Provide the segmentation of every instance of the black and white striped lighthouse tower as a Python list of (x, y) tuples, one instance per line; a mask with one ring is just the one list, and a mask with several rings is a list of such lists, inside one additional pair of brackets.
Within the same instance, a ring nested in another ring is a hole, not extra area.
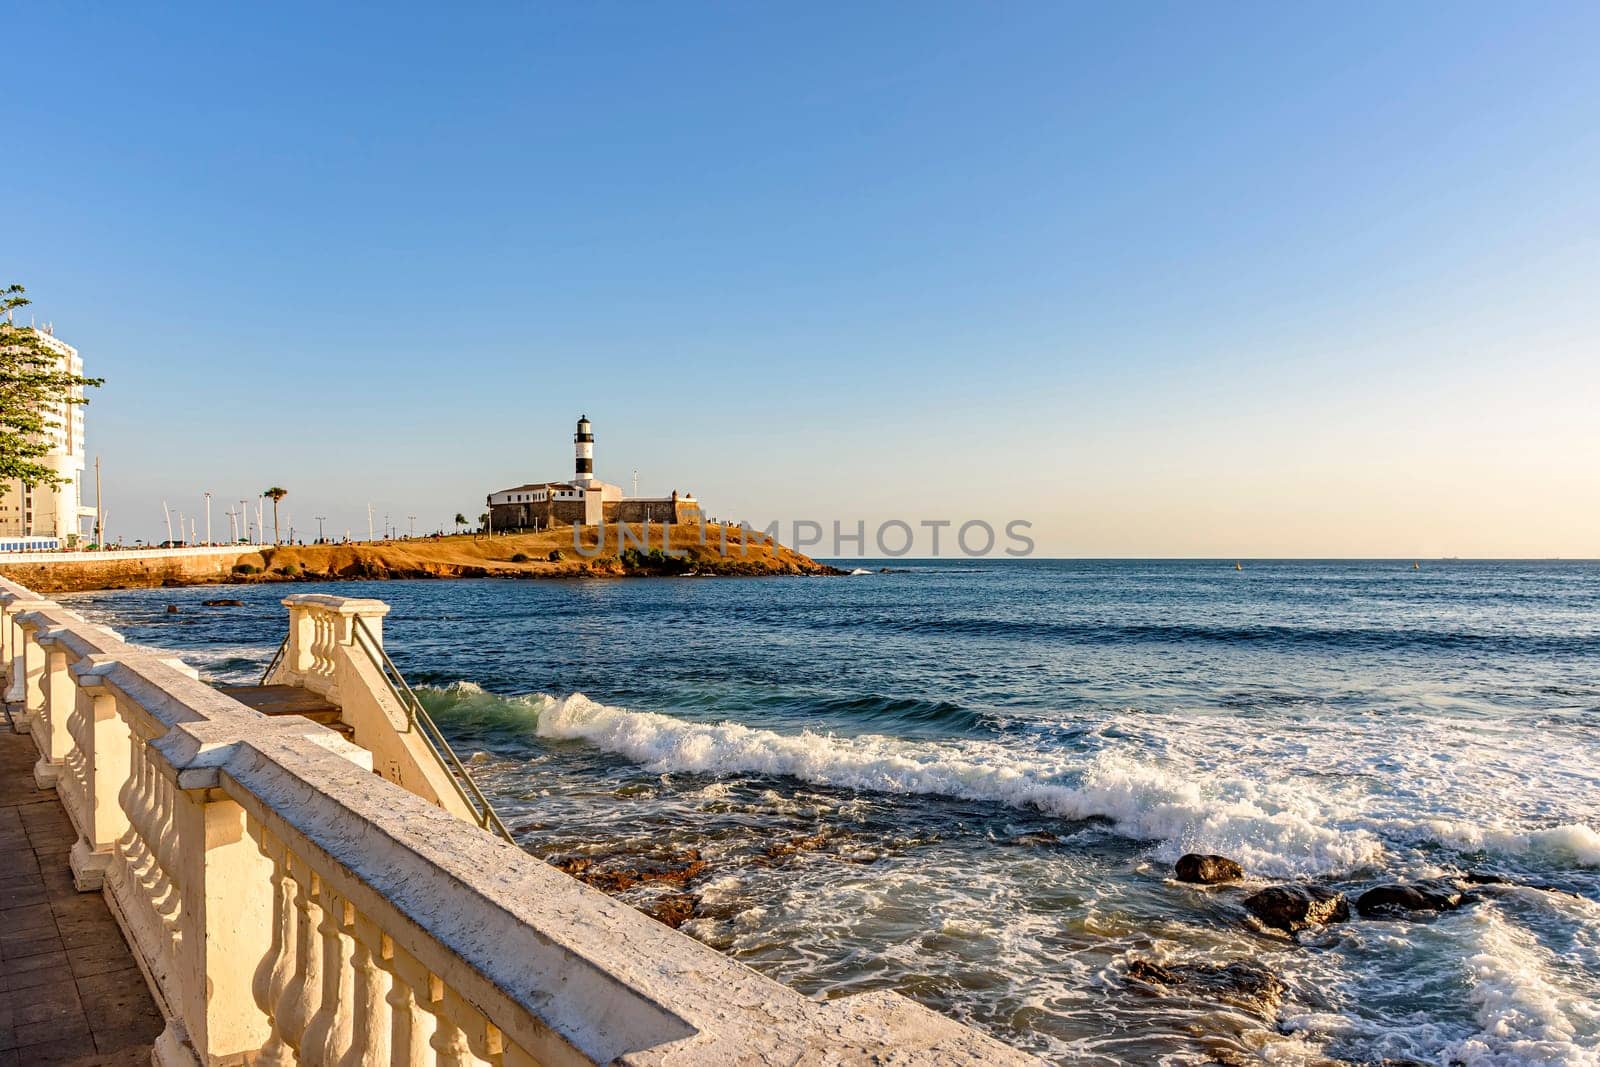
[(576, 468), (575, 484), (586, 484), (594, 481), (593, 466), (593, 443), (594, 439), (590, 422), (585, 415), (578, 420), (574, 437), (575, 446)]

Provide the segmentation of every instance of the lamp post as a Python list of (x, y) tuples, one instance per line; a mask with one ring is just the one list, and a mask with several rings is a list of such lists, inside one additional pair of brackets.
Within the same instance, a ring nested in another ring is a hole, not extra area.
[(409, 537), (414, 540), (415, 534), (415, 529), (414, 527), (416, 515), (408, 515), (409, 525)]
[(205, 502), (206, 516), (205, 531), (206, 529), (206, 544), (210, 545), (212, 541), (211, 514), (211, 505), (212, 493), (206, 490), (203, 494)]
[(314, 517), (318, 523), (318, 543), (324, 543), (323, 526), (325, 516), (318, 515)]

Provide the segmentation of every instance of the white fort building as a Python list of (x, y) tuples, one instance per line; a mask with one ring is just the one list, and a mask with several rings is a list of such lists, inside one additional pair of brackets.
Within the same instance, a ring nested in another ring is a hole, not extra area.
[[(86, 466), (84, 446), (84, 405), (55, 402), (49, 405), (44, 417), (50, 425), (45, 432), (50, 451), (38, 460), (65, 480), (58, 487), (28, 486), (17, 480), (0, 481), (0, 551), (33, 548), (53, 548), (81, 534), (82, 519), (95, 517), (95, 509), (82, 504), (82, 476)], [(57, 357), (56, 369), (81, 376), (82, 362), (76, 349), (54, 337), (50, 326), (35, 330), (48, 349)], [(74, 386), (71, 391), (73, 398), (82, 398), (82, 387)]]
[(574, 436), (575, 474), (570, 480), (529, 483), (490, 493), (487, 498), (491, 530), (547, 529), (554, 526), (589, 526), (617, 522), (656, 522), (691, 523), (700, 521), (700, 507), (692, 494), (673, 491), (669, 497), (650, 498), (624, 496), (621, 487), (594, 477), (594, 436), (591, 422), (583, 415), (577, 422)]

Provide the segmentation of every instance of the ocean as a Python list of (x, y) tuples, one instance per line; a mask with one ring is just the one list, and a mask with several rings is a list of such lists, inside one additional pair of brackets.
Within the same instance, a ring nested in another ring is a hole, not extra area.
[[(388, 600), (385, 645), (529, 851), (560, 863), (586, 857), (599, 867), (692, 870), (685, 885), (641, 881), (621, 895), (646, 907), (667, 891), (692, 894), (685, 931), (801, 991), (828, 996), (888, 987), (1058, 1063), (1264, 1063), (1597, 1064), (1600, 1053), (1600, 562), (1408, 561), (1190, 561), (846, 561), (867, 572), (844, 578), (381, 582), (112, 591), (59, 598), (130, 638), (181, 653), (213, 681), (256, 678), (284, 633), (283, 594), (318, 591)], [(1239, 902), (1250, 888), (1304, 879), (1355, 895), (1378, 882), (1468, 875), (1504, 878), (1460, 909), (1418, 918), (1360, 918), (1288, 938), (1251, 927)], [(1150, 982), (1150, 969), (1247, 961), (1283, 983), (1265, 1005), (1199, 984)], [(1172, 862), (1187, 851), (1222, 853), (1245, 866), (1246, 887), (1199, 888), (1172, 880)], [(200, 607), (217, 595), (241, 598), (243, 608)]]

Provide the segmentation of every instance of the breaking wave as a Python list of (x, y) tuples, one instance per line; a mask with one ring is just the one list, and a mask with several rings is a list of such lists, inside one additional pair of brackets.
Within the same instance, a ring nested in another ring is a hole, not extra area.
[(453, 699), (435, 701), (443, 718), (519, 726), (547, 740), (584, 742), (660, 773), (749, 774), (794, 778), (815, 785), (900, 795), (931, 795), (993, 803), (1074, 820), (1103, 820), (1124, 837), (1158, 843), (1157, 856), (1169, 860), (1193, 850), (1225, 852), (1263, 875), (1334, 873), (1377, 861), (1383, 848), (1372, 832), (1330, 827), (1327, 804), (1310, 789), (1165, 768), (1115, 752), (1087, 757), (1033, 755), (985, 740), (908, 741), (879, 735), (844, 737), (808, 731), (787, 735), (730, 722), (698, 723), (654, 712), (637, 712), (596, 702), (583, 695), (499, 698), (465, 682), (456, 684)]

